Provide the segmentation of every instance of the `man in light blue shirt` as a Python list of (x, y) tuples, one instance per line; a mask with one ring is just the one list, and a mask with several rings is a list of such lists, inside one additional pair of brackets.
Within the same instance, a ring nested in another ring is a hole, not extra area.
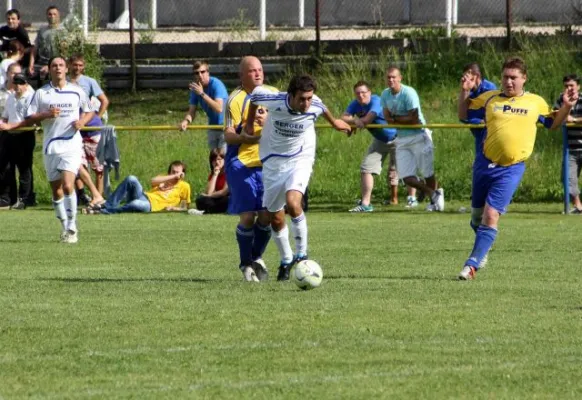
[[(404, 180), (405, 184), (420, 190), (430, 199), (431, 203), (426, 209), (430, 211), (444, 211), (444, 192), (442, 188), (437, 189), (437, 181), (434, 173), (433, 144), (430, 131), (422, 128), (414, 129), (399, 129), (396, 141), (396, 163), (399, 176)], [(402, 84), (402, 77), (400, 69), (391, 65), (386, 71), (386, 82), (388, 87), (382, 92), (381, 99), (384, 117), (388, 124), (403, 125), (409, 125), (426, 124), (420, 105), (418, 94), (412, 87)], [(408, 202), (413, 204), (417, 200), (409, 195)], [(424, 177), (425, 182), (419, 179), (417, 175), (418, 171)]]
[[(195, 61), (193, 65), (194, 80), (189, 86), (191, 92), (190, 94), (189, 109), (179, 126), (180, 130), (184, 131), (193, 120), (196, 114), (197, 108), (201, 108), (207, 115), (209, 125), (223, 125), (224, 119), (224, 110), (228, 97), (228, 93), (226, 88), (222, 81), (217, 78), (210, 76), (208, 63), (204, 61)], [(222, 129), (211, 130), (208, 130), (208, 145), (211, 150), (215, 149), (226, 150), (226, 144), (224, 138), (224, 134)]]

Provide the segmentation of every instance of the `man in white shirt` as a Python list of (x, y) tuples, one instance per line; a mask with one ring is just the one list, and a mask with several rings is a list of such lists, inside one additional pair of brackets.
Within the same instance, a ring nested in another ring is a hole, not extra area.
[[(33, 203), (33, 177), (32, 173), (33, 153), (35, 145), (35, 135), (34, 131), (14, 131), (9, 133), (8, 144), (9, 160), (13, 170), (17, 168), (19, 173), (18, 200), (11, 208), (16, 210), (25, 209), (27, 204)], [(2, 116), (2, 120), (0, 123), (0, 130), (4, 131), (8, 124), (20, 123), (24, 120), (26, 111), (34, 95), (35, 91), (28, 83), (24, 74), (17, 74), (10, 78), (12, 90), (10, 90)]]
[(69, 83), (66, 78), (68, 71), (66, 61), (61, 57), (54, 57), (49, 62), (50, 82), (37, 90), (27, 111), (27, 119), (9, 129), (41, 122), (44, 134), (43, 145), (43, 153), (45, 169), (52, 189), (53, 203), (57, 217), (62, 223), (61, 241), (65, 243), (78, 243), (76, 222), (77, 202), (74, 186), (74, 181), (82, 162), (82, 142), (79, 130), (86, 125), (94, 115), (89, 99), (83, 89), (76, 85)]
[[(254, 130), (254, 121), (258, 106), (263, 106), (270, 111), (265, 123), (259, 145), (259, 153), (263, 167), (263, 182), (264, 186), (263, 205), (270, 213), (274, 239), (280, 253), (281, 259), (277, 280), (288, 280), (291, 268), (295, 262), (307, 259), (307, 227), (305, 215), (302, 208), (302, 198), (309, 181), (315, 159), (316, 137), (314, 123), (321, 114), (336, 130), (351, 134), (351, 127), (347, 123), (334, 117), (315, 94), (317, 86), (314, 78), (308, 75), (299, 75), (291, 79), (287, 92), (274, 93), (259, 86), (251, 94), (249, 113), (245, 130), (250, 135)], [(285, 219), (285, 205), (291, 218), (291, 229), (296, 245), (296, 253), (294, 257), (289, 242), (289, 234)]]

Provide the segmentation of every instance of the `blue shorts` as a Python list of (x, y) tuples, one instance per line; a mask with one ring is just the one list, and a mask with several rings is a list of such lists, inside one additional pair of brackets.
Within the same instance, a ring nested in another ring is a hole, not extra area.
[(486, 203), (501, 214), (506, 213), (507, 207), (511, 202), (513, 196), (522, 178), (525, 171), (525, 163), (521, 162), (507, 167), (497, 165), (493, 163), (481, 154), (477, 156), (473, 166), (472, 205), (473, 208), (483, 208)]
[(262, 203), (264, 189), (262, 177), (262, 167), (254, 167), (250, 168), (245, 166), (237, 159), (232, 159), (227, 163), (226, 170), (226, 178), (230, 193), (227, 213), (237, 215), (246, 212), (250, 212), (264, 210)]

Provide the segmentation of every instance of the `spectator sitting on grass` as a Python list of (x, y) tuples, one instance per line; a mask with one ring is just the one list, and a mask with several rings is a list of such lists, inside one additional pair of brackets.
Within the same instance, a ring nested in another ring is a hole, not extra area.
[[(127, 212), (140, 212), (144, 213), (164, 211), (186, 211), (191, 201), (191, 192), (190, 185), (184, 181), (186, 166), (182, 161), (174, 161), (169, 165), (167, 175), (159, 175), (151, 179), (152, 190), (144, 192), (142, 185), (136, 177), (131, 175), (125, 178), (119, 185), (114, 192), (103, 205), (97, 205), (85, 208), (83, 214), (111, 214)], [(121, 204), (125, 198), (125, 204)]]
[(203, 211), (207, 214), (216, 213), (224, 213), (227, 211), (229, 198), (229, 192), (224, 169), (224, 153), (221, 148), (216, 148), (210, 151), (209, 161), (211, 171), (209, 175), (206, 191), (198, 196), (196, 199), (196, 208), (201, 211)]

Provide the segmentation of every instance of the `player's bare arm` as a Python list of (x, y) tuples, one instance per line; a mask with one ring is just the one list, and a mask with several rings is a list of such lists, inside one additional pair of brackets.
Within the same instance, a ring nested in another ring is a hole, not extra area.
[(183, 171), (179, 173), (167, 175), (159, 175), (151, 179), (151, 185), (154, 187), (159, 187), (163, 189), (165, 185), (166, 185), (170, 183), (174, 184), (178, 182), (179, 180), (183, 179), (185, 175)]
[(407, 114), (402, 116), (395, 116), (391, 115), (389, 119), (385, 119), (390, 123), (392, 123), (406, 125), (412, 125), (419, 124), (421, 123), (419, 119), (418, 113), (418, 109), (414, 108), (416, 109), (409, 110)]
[(475, 86), (475, 81), (476, 77), (471, 74), (464, 74), (461, 79), (460, 84), (460, 89), (458, 97), (458, 117), (461, 121), (467, 119), (469, 102), (470, 102), (470, 97), (469, 99), (471, 89)]
[(335, 130), (343, 132), (350, 136), (352, 129), (349, 124), (341, 119), (337, 119), (326, 109), (323, 114), (324, 118), (330, 123)]
[(184, 132), (187, 128), (188, 124), (192, 123), (193, 119), (195, 118), (196, 112), (196, 107), (190, 104), (189, 109), (184, 118), (179, 125), (179, 129)]
[(71, 124), (75, 127), (74, 128), (78, 130), (82, 128), (94, 117), (95, 113), (91, 111), (92, 112), (89, 112), (81, 113), (80, 119), (76, 121), (75, 121)]

